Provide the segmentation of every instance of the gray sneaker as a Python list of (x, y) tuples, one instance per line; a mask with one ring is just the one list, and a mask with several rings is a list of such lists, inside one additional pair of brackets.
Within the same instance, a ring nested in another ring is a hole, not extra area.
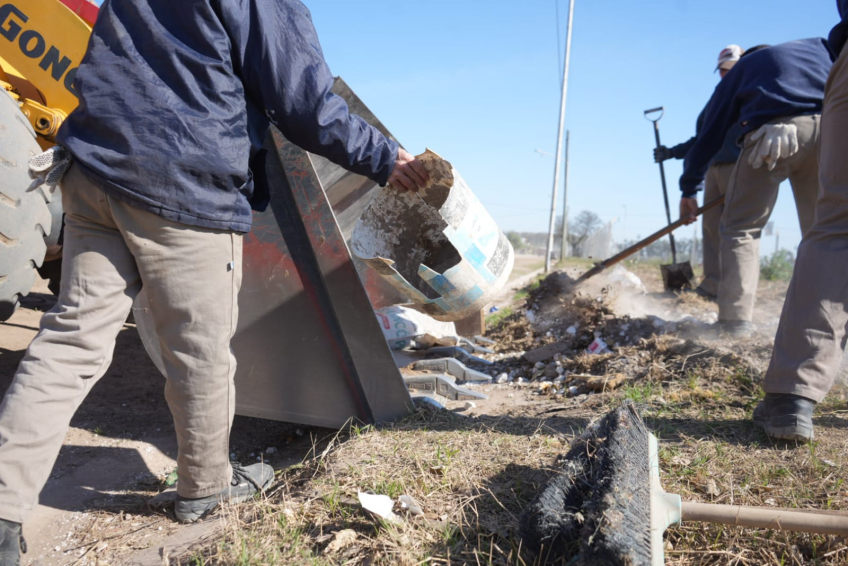
[(270, 465), (262, 463), (245, 466), (232, 462), (233, 477), (230, 485), (217, 494), (195, 499), (185, 498), (178, 495), (175, 506), (175, 513), (178, 520), (184, 523), (194, 522), (206, 515), (223, 502), (239, 503), (247, 500), (268, 488), (274, 479), (274, 470)]
[(27, 552), (26, 543), (22, 534), (21, 524), (0, 519), (0, 566), (19, 566), (20, 562), (20, 554)]
[(753, 420), (756, 425), (762, 427), (768, 436), (778, 439), (808, 442), (814, 439), (814, 431), (812, 417), (815, 402), (803, 397), (791, 394), (774, 394), (768, 393), (755, 409), (753, 415)]

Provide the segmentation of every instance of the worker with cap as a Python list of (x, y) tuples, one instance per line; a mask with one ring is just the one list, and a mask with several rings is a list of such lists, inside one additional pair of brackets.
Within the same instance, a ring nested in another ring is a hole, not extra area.
[(350, 114), (345, 101), (330, 90), (334, 83), (307, 8), (298, 0), (191, 1), (136, 0), (104, 2), (74, 82), (80, 105), (64, 122), (57, 139), (63, 148), (44, 154), (32, 164), (33, 174), (53, 183), (72, 158), (61, 184), (66, 221), (61, 289), (55, 308), (42, 316), (40, 331), (30, 345), (0, 406), (0, 566), (18, 564), (22, 524), (37, 503), (76, 409), (111, 364), (116, 337), (143, 287), (161, 347), (166, 378), (165, 395), (173, 416), (178, 444), (176, 518), (184, 523), (198, 520), (223, 501), (242, 501), (267, 488), (275, 475), (272, 467), (261, 463), (245, 466), (230, 462), (228, 445), (235, 404), (234, 375), (236, 363), (229, 345), (237, 324), (243, 236), (251, 228), (252, 209), (268, 205), (267, 189), (254, 183), (251, 168), (261, 167), (261, 146), (273, 123), (290, 141), (349, 170), (400, 190), (417, 190), (429, 177), (422, 164), (362, 119)]
[(827, 44), (836, 60), (827, 80), (821, 123), (821, 141), (818, 172), (821, 188), (815, 211), (815, 223), (802, 239), (775, 340), (773, 355), (763, 382), (765, 397), (753, 412), (754, 421), (771, 437), (790, 440), (812, 440), (814, 436), (812, 417), (815, 404), (823, 400), (834, 383), (840, 368), (846, 341), (846, 325), (848, 321), (848, 207), (848, 160), (844, 157), (848, 143), (848, 50), (844, 47), (848, 38), (848, 0), (839, 0), (837, 4), (842, 20), (830, 33)]
[[(703, 258), (704, 278), (695, 290), (697, 294), (711, 301), (716, 301), (721, 272), (720, 265), (720, 242), (719, 227), (723, 206), (718, 206), (704, 213), (702, 220)], [(711, 161), (705, 176), (704, 187), (704, 202), (709, 202), (725, 195), (732, 171), (740, 152), (736, 140), (740, 132), (738, 127), (733, 127), (728, 132), (721, 148)], [(654, 149), (654, 158), (657, 163), (670, 159), (684, 159), (696, 140), (703, 123), (705, 108), (698, 117), (696, 124), (696, 135), (688, 140), (670, 148), (663, 146)], [(723, 49), (719, 55), (716, 69), (722, 80), (740, 59), (743, 53), (741, 46), (733, 44)]]
[(703, 126), (685, 159), (680, 184), (682, 195), (680, 203), (680, 217), (694, 223), (698, 206), (696, 194), (712, 159), (722, 148), (726, 135), (735, 126), (739, 126), (742, 151), (732, 172), (720, 225), (721, 243), (720, 253), (721, 275), (718, 298), (720, 331), (735, 337), (748, 337), (753, 329), (752, 321), (759, 276), (759, 239), (773, 209), (780, 183), (788, 179), (792, 187), (802, 232), (806, 233), (812, 225), (818, 188), (817, 170), (821, 112), (825, 81), (832, 64), (825, 39), (815, 38), (789, 42), (761, 49), (739, 60), (733, 69), (718, 85), (706, 108)]

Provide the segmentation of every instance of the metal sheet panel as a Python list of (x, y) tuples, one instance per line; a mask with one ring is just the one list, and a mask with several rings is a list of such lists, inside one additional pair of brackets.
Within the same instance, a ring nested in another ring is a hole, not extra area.
[[(345, 240), (349, 246), (355, 225), (367, 206), (380, 190), (380, 186), (367, 178), (350, 172), (320, 156), (310, 154), (313, 164), (326, 193)], [(355, 256), (353, 260), (374, 309), (397, 304), (408, 303), (409, 299), (389, 284), (384, 278)], [(333, 89), (335, 93), (345, 99), (351, 112), (359, 116), (386, 136), (397, 141), (391, 133), (341, 78), (336, 78)]]
[(240, 322), (232, 344), (237, 360), (237, 413), (246, 415), (323, 426), (341, 426), (351, 417), (367, 422), (395, 419), (408, 412), (411, 402), (350, 256), (341, 231), (307, 153), (287, 141), (277, 130), (273, 130), (266, 171), (271, 187), (271, 203), (267, 211), (255, 214), (253, 229), (245, 240), (243, 285), (239, 298)]

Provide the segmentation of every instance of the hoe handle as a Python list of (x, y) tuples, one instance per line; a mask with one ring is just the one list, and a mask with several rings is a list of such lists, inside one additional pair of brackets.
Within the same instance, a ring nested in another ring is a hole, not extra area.
[(750, 507), (690, 502), (682, 502), (682, 521), (706, 522), (748, 527), (773, 529), (777, 530), (848, 536), (848, 514), (841, 514), (791, 509)]
[[(578, 284), (598, 274), (639, 251), (685, 224), (685, 220), (681, 219), (663, 228), (610, 258), (599, 263), (576, 280), (575, 284)], [(697, 210), (696, 216), (700, 215), (723, 203), (726, 197), (722, 196), (706, 204)]]

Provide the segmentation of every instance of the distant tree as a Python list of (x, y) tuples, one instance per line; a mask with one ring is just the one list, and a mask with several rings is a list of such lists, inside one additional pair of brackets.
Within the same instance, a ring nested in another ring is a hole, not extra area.
[(580, 246), (589, 236), (602, 227), (603, 223), (600, 218), (596, 213), (589, 211), (582, 211), (573, 219), (569, 220), (568, 233), (568, 241), (575, 253), (580, 249)]
[(516, 252), (526, 247), (526, 243), (523, 237), (519, 233), (512, 231), (506, 233), (507, 238)]

